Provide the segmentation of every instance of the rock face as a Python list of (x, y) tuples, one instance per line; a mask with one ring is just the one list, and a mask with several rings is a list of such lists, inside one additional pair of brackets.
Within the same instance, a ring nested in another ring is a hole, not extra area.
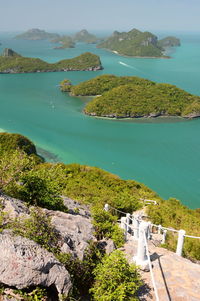
[[(79, 204), (73, 200), (68, 198), (64, 197), (64, 203), (69, 209), (69, 213), (65, 213), (58, 211), (43, 209), (47, 216), (51, 217), (51, 221), (53, 225), (58, 232), (61, 239), (60, 243), (62, 252), (71, 254), (75, 257), (77, 257), (82, 260), (84, 256), (85, 251), (89, 245), (89, 241), (93, 240), (94, 241), (96, 240), (93, 234), (94, 233), (94, 229), (91, 222), (90, 213), (87, 207)], [(21, 201), (4, 195), (0, 195), (0, 201), (3, 206), (3, 211), (6, 212), (6, 217), (12, 219), (18, 217), (29, 217), (29, 210), (25, 204)]]
[(62, 243), (61, 244), (61, 251), (65, 253), (69, 253), (76, 257), (77, 257), (81, 260), (83, 259), (85, 251), (89, 245), (88, 242), (92, 240), (93, 241), (96, 239), (93, 235), (94, 229), (89, 218), (85, 216), (69, 214), (57, 211), (53, 211), (44, 209), (47, 215), (51, 217), (52, 224), (58, 232), (61, 238)]
[(36, 243), (28, 239), (18, 236), (14, 236), (8, 231), (4, 230), (0, 235), (0, 283), (20, 289), (32, 286), (36, 286), (41, 285), (46, 287), (55, 286), (59, 294), (63, 294), (67, 295), (72, 285), (69, 274), (61, 263), (50, 253), (44, 249)]
[(0, 195), (0, 203), (1, 203), (3, 207), (3, 211), (6, 213), (6, 217), (9, 218), (14, 219), (18, 217), (28, 217), (29, 212), (30, 212), (27, 206), (21, 201), (14, 198), (12, 198), (8, 196), (4, 195)]
[(5, 57), (19, 57), (20, 55), (16, 53), (16, 52), (9, 48), (5, 48), (3, 51), (3, 52), (2, 56)]

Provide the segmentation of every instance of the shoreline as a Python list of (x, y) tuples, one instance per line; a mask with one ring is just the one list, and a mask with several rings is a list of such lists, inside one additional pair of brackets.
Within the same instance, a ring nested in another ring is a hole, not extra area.
[(185, 117), (173, 115), (164, 115), (152, 116), (148, 116), (128, 117), (118, 117), (100, 116), (89, 114), (88, 114), (83, 111), (83, 114), (93, 118), (109, 120), (121, 121), (125, 120), (124, 121), (128, 120), (131, 121), (148, 121), (165, 119), (174, 120), (176, 119), (180, 121), (192, 121), (192, 120), (200, 118), (200, 116), (196, 117)]
[(114, 50), (109, 50), (111, 49), (97, 47), (98, 49), (102, 49), (110, 52), (122, 57), (131, 58), (135, 58), (140, 59), (144, 58), (145, 59), (172, 59), (172, 57), (170, 56), (163, 56), (159, 57), (151, 56), (153, 57), (147, 56), (129, 56), (124, 54), (120, 54), (120, 53)]

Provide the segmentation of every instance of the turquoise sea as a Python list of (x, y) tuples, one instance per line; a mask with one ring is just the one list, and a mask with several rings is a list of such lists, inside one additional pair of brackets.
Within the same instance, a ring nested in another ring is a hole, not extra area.
[(49, 161), (61, 161), (67, 163), (74, 162), (100, 167), (125, 179), (133, 179), (142, 182), (157, 192), (164, 198), (175, 197), (179, 199), (185, 204), (192, 208), (200, 207), (200, 119), (189, 121), (178, 119), (124, 120), (106, 120), (85, 116), (82, 112), (85, 103), (88, 99), (71, 97), (59, 91), (58, 84), (63, 78), (68, 78), (75, 84), (101, 74), (132, 75), (143, 77), (160, 82), (165, 82), (173, 84), (195, 94), (200, 95), (200, 34), (194, 33), (181, 34), (175, 33), (181, 40), (183, 45), (171, 53), (172, 59), (144, 59), (123, 57), (101, 49), (96, 49), (94, 45), (78, 44), (75, 49), (61, 50), (54, 50), (52, 44), (46, 41), (19, 41), (12, 39), (12, 34), (0, 33), (0, 52), (7, 46), (25, 56), (39, 57), (50, 62), (54, 62), (61, 59), (73, 57), (87, 51), (98, 54), (101, 58), (104, 70), (96, 72), (64, 72), (29, 74), (0, 74), (0, 129), (5, 131), (20, 133), (30, 138), (37, 146), (40, 153)]

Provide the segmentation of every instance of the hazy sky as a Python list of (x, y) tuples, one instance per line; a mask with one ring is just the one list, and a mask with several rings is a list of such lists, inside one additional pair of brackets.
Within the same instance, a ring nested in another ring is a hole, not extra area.
[(85, 28), (91, 30), (129, 30), (135, 27), (142, 30), (191, 30), (200, 31), (200, 0), (70, 0), (0, 0), (0, 31), (25, 30), (36, 27), (41, 29), (50, 30), (76, 31)]

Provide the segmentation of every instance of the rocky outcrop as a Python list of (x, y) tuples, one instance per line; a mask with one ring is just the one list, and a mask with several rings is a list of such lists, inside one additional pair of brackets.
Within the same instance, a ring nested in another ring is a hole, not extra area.
[(44, 209), (47, 215), (51, 217), (51, 221), (56, 230), (59, 234), (61, 238), (61, 251), (65, 253), (69, 253), (78, 258), (82, 260), (85, 252), (89, 245), (89, 241), (93, 240), (94, 242), (95, 238), (93, 235), (94, 229), (91, 223), (90, 218), (77, 214), (78, 215), (64, 213), (59, 211), (53, 211)]
[(5, 48), (3, 51), (2, 56), (5, 57), (20, 57), (20, 55), (11, 49), (9, 48)]
[[(55, 229), (59, 233), (60, 241), (61, 251), (65, 253), (69, 253), (78, 258), (82, 260), (85, 252), (89, 245), (89, 241), (96, 240), (93, 234), (94, 233), (94, 229), (91, 222), (90, 213), (87, 206), (81, 205), (75, 201), (67, 197), (63, 197), (64, 202), (65, 206), (69, 209), (69, 213), (44, 209), (41, 210), (48, 216), (51, 217), (51, 222)], [(13, 219), (19, 217), (29, 217), (29, 209), (24, 202), (4, 195), (0, 195), (0, 201), (3, 207), (3, 211), (6, 213), (5, 217), (5, 221), (9, 219)]]
[(0, 202), (3, 208), (3, 210), (6, 214), (5, 217), (5, 221), (9, 219), (14, 219), (18, 217), (28, 217), (28, 216), (30, 212), (28, 208), (25, 203), (21, 201), (3, 194), (1, 194), (0, 197)]
[(32, 286), (36, 286), (40, 285), (47, 287), (54, 286), (57, 290), (59, 294), (68, 295), (70, 289), (72, 285), (69, 274), (62, 264), (50, 253), (33, 241), (19, 236), (14, 236), (8, 231), (4, 230), (0, 235), (0, 283), (8, 286), (15, 287), (19, 289), (26, 288)]

